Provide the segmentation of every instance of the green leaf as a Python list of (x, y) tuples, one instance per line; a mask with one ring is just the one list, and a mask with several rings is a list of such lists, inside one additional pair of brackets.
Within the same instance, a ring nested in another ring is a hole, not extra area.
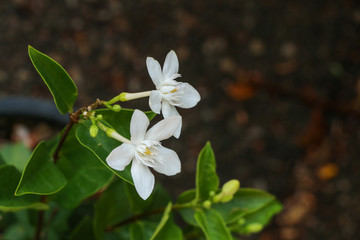
[(8, 165), (0, 166), (0, 211), (16, 211), (29, 208), (41, 210), (45, 210), (49, 207), (46, 204), (39, 202), (39, 196), (30, 195), (24, 196), (14, 196), (14, 194), (16, 187), (21, 175), (13, 166)]
[(179, 239), (183, 239), (182, 233), (181, 229), (177, 226), (176, 226), (171, 217), (170, 219), (170, 215), (172, 208), (172, 204), (170, 201), (163, 214), (163, 216), (153, 234), (150, 240), (174, 239), (173, 240)]
[[(35, 232), (35, 228), (33, 225), (31, 215), (32, 212), (28, 211), (17, 211), (19, 212), (11, 213), (11, 219), (7, 219), (11, 221), (11, 225), (7, 225), (6, 227), (2, 228), (1, 236), (0, 238), (3, 240), (28, 240), (33, 238)], [(8, 213), (7, 216), (5, 214), (5, 218), (10, 215)], [(1, 213), (2, 218), (4, 217), (3, 213), (2, 215)], [(2, 220), (1, 218), (0, 221)]]
[(105, 231), (107, 227), (115, 224), (125, 219), (130, 217), (132, 214), (128, 197), (126, 193), (125, 184), (129, 184), (122, 181), (114, 181), (105, 191), (95, 205), (95, 212), (93, 222), (94, 233), (96, 238), (100, 240), (104, 239)]
[(157, 225), (156, 224), (156, 223), (145, 221), (136, 221), (130, 225), (130, 234), (131, 240), (147, 240), (151, 238), (152, 234), (155, 230)]
[(23, 172), (23, 170), (25, 166), (31, 155), (31, 151), (23, 144), (21, 143), (18, 143), (14, 144), (8, 144), (3, 146), (0, 151), (0, 155), (6, 164), (15, 166), (15, 167), (19, 172)]
[[(118, 133), (127, 138), (130, 138), (130, 123), (132, 115), (134, 111), (133, 109), (128, 109), (122, 108), (120, 112), (115, 112), (111, 110), (107, 109), (102, 109), (96, 110), (97, 114), (102, 114), (103, 116), (103, 120), (104, 120), (114, 128)], [(150, 121), (151, 120), (158, 114), (150, 111), (145, 112)]]
[(209, 195), (211, 191), (216, 191), (219, 186), (219, 181), (218, 177), (216, 173), (216, 166), (215, 157), (213, 151), (209, 142), (207, 142), (206, 146), (202, 149), (199, 155), (197, 164), (196, 181), (196, 201), (200, 202), (207, 200), (211, 196)]
[[(127, 183), (116, 177), (111, 184), (104, 192), (101, 197), (95, 205), (95, 212), (93, 226), (94, 224), (94, 232), (97, 239), (104, 239), (105, 229), (116, 226), (120, 222), (133, 216), (139, 214), (163, 207), (168, 203), (169, 197), (160, 186), (156, 185), (153, 194), (145, 201), (141, 199), (134, 188), (134, 186)], [(145, 219), (157, 222), (161, 219), (159, 215), (154, 215)]]
[(224, 219), (226, 223), (231, 223), (238, 220), (242, 218), (247, 214), (253, 213), (263, 208), (277, 199), (272, 195), (263, 191), (255, 189), (247, 188), (240, 188), (231, 201), (224, 203), (217, 203), (212, 205), (212, 208), (217, 210), (221, 214)]
[(130, 171), (130, 165), (127, 166), (124, 171), (118, 171), (113, 169), (108, 166), (106, 162), (106, 158), (110, 153), (113, 149), (120, 145), (121, 143), (107, 136), (105, 132), (99, 131), (97, 137), (93, 138), (89, 136), (89, 130), (92, 124), (90, 120), (86, 121), (82, 121), (78, 127), (76, 132), (76, 136), (81, 144), (94, 154), (101, 163), (109, 170), (117, 175), (117, 176), (130, 183), (133, 183)]
[(282, 210), (282, 206), (275, 198), (258, 208), (254, 211), (250, 213), (244, 214), (242, 218), (235, 222), (233, 227), (231, 228), (236, 232), (245, 235), (252, 234), (260, 231), (266, 226), (273, 216)]
[(108, 184), (114, 176), (103, 164), (102, 165), (94, 154), (79, 143), (75, 135), (75, 125), (67, 137), (65, 142), (61, 149), (57, 163), (57, 166), (65, 176), (67, 180), (66, 186), (50, 198), (54, 200), (64, 207), (69, 208), (75, 208), (86, 198), (92, 195)]
[[(109, 167), (106, 162), (106, 158), (114, 148), (118, 147), (122, 143), (118, 141), (107, 136), (104, 131), (99, 131), (97, 137), (95, 138), (90, 137), (89, 130), (92, 124), (90, 120), (81, 121), (76, 131), (76, 136), (79, 141), (83, 146), (87, 148), (111, 171), (121, 178), (130, 183), (133, 184), (133, 183), (130, 171), (130, 165), (127, 166), (124, 171), (117, 171)], [(131, 137), (130, 136), (130, 122), (133, 110), (123, 109), (119, 112), (115, 112), (107, 110), (101, 110), (96, 112), (103, 115), (103, 120), (114, 128), (118, 133), (127, 138)], [(151, 119), (155, 116), (153, 112), (146, 112), (147, 116)]]
[(40, 142), (32, 154), (31, 157), (24, 170), (17, 188), (15, 194), (17, 196), (25, 194), (49, 195), (57, 192), (66, 185), (66, 179), (62, 173), (58, 169), (53, 162), (52, 158), (49, 151), (50, 148), (46, 142)]
[(73, 105), (77, 97), (77, 88), (68, 73), (64, 70), (62, 66), (48, 56), (44, 54), (29, 46), (28, 51), (30, 58), (34, 66), (48, 87), (54, 99), (56, 105), (58, 109), (62, 114), (71, 113), (73, 108)]
[[(199, 226), (197, 222), (194, 217), (195, 211), (195, 209), (193, 208), (182, 208), (184, 209), (180, 209), (179, 212), (183, 219), (189, 224), (195, 226)], [(179, 204), (183, 204), (191, 202), (195, 200), (196, 194), (196, 189), (191, 189), (180, 194), (180, 195), (177, 202)]]
[(211, 240), (216, 240), (220, 239), (225, 240), (232, 240), (232, 237), (224, 221), (221, 216), (217, 211), (212, 209), (209, 209), (204, 211), (202, 210), (197, 210), (195, 214), (195, 218), (206, 237), (206, 239)]
[[(140, 197), (136, 190), (134, 186), (126, 183), (125, 186), (126, 191), (125, 192), (127, 196), (131, 210), (134, 214), (139, 214), (152, 210), (165, 207), (170, 200), (170, 198), (168, 194), (161, 186), (161, 185), (156, 184), (154, 188), (153, 192), (148, 199), (144, 200)], [(160, 216), (158, 215), (153, 215), (155, 216), (150, 216), (149, 219), (156, 221), (160, 220)]]
[[(68, 235), (68, 231), (70, 228), (74, 230), (74, 226), (69, 226), (71, 225), (70, 221), (70, 217), (72, 214), (77, 215), (72, 210), (63, 208), (61, 207), (53, 201), (49, 201), (49, 203), (50, 209), (44, 213), (44, 222), (47, 222), (46, 223), (43, 228), (44, 233), (45, 231), (46, 239), (49, 240), (62, 240), (64, 235)], [(71, 219), (72, 222), (75, 219)], [(82, 208), (82, 212), (84, 211)]]
[(71, 240), (76, 240), (80, 239), (93, 240), (95, 239), (93, 235), (92, 226), (92, 221), (91, 217), (87, 216), (85, 216), (74, 229), (71, 233), (68, 239)]

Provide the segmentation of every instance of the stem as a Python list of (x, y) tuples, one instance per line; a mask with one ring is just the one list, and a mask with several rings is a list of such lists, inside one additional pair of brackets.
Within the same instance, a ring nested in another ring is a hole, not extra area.
[[(33, 240), (39, 240), (41, 239), (41, 235), (44, 219), (44, 215), (45, 211), (44, 210), (41, 210), (38, 212), (38, 216), (36, 229)], [(46, 201), (46, 197), (47, 196), (43, 195), (42, 194), (40, 202), (45, 203)]]
[[(130, 223), (146, 217), (158, 214), (164, 212), (166, 208), (164, 206), (163, 208), (159, 208), (151, 211), (136, 215), (133, 216), (115, 224), (106, 228), (106, 230), (107, 232), (112, 231), (117, 228)], [(187, 208), (192, 207), (196, 207), (191, 203), (187, 203), (189, 204), (176, 204), (172, 206), (172, 210), (179, 209)]]
[(100, 106), (104, 105), (104, 101), (97, 99), (95, 102), (90, 105), (86, 107), (83, 107), (79, 109), (75, 112), (70, 114), (70, 120), (61, 136), (60, 140), (55, 150), (53, 155), (54, 163), (56, 163), (59, 157), (60, 150), (64, 143), (74, 124), (77, 123), (81, 115), (84, 111), (90, 111), (99, 107)]
[(54, 162), (55, 163), (56, 163), (59, 157), (59, 153), (62, 146), (65, 141), (65, 140), (71, 129), (74, 124), (75, 123), (71, 120), (70, 120), (66, 127), (65, 131), (64, 131), (58, 144), (53, 156)]

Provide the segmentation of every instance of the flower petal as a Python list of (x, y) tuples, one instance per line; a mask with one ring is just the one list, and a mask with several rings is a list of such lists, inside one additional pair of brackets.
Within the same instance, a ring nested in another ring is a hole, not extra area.
[(155, 161), (155, 164), (154, 169), (158, 172), (164, 174), (168, 176), (174, 175), (180, 172), (181, 170), (181, 163), (179, 158), (176, 152), (172, 150), (162, 146), (158, 146), (158, 161)]
[(132, 163), (131, 172), (133, 180), (136, 190), (142, 199), (146, 200), (150, 195), (153, 190), (155, 181), (154, 176), (151, 172), (149, 168), (141, 163), (137, 160), (134, 160)]
[(179, 65), (178, 59), (177, 56), (173, 50), (171, 50), (166, 56), (163, 68), (163, 75), (165, 79), (169, 78), (173, 75), (178, 73)]
[(163, 100), (162, 103), (162, 114), (164, 118), (167, 118), (173, 116), (180, 116), (180, 115), (174, 106), (169, 103), (168, 102)]
[(152, 90), (149, 99), (149, 105), (152, 111), (158, 114), (160, 114), (161, 106), (162, 96), (160, 92), (161, 91), (156, 90)]
[(181, 83), (179, 86), (179, 91), (182, 91), (183, 93), (181, 97), (180, 103), (178, 106), (182, 108), (191, 108), (195, 106), (200, 100), (201, 98), (199, 92), (193, 87), (190, 84), (186, 83)]
[(145, 136), (145, 139), (148, 140), (163, 141), (161, 140), (167, 139), (173, 135), (177, 130), (182, 121), (182, 120), (181, 116), (173, 116), (162, 120), (149, 129)]
[(134, 157), (135, 151), (134, 145), (126, 143), (123, 143), (123, 144), (117, 147), (110, 153), (106, 159), (107, 164), (112, 168), (116, 170), (121, 171), (127, 166)]
[(159, 62), (154, 59), (151, 57), (147, 57), (146, 62), (148, 72), (152, 80), (156, 87), (157, 88), (160, 86), (163, 81), (163, 76)]
[(145, 133), (147, 128), (149, 125), (149, 120), (145, 113), (144, 113), (141, 111), (136, 109), (133, 114), (131, 120), (130, 124), (131, 142), (135, 144), (136, 144), (144, 140)]
[[(168, 118), (172, 116), (180, 116), (175, 107), (167, 102), (166, 101), (162, 101), (162, 113), (164, 117), (164, 118)], [(179, 138), (181, 132), (182, 124), (182, 120), (181, 122), (177, 129), (174, 133), (173, 135), (175, 138)]]

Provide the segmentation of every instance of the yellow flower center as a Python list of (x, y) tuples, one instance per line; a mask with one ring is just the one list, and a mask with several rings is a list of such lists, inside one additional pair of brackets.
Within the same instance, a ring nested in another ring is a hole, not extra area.
[(152, 152), (148, 149), (150, 148), (146, 147), (146, 151), (143, 153), (147, 155), (152, 155)]

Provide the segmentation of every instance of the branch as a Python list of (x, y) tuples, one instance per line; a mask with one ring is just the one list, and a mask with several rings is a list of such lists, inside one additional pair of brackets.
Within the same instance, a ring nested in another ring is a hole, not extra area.
[[(33, 240), (40, 240), (41, 238), (41, 234), (43, 225), (44, 217), (44, 210), (40, 210), (38, 213), (38, 216), (36, 229)], [(47, 196), (43, 195), (42, 194), (40, 202), (43, 203), (47, 202), (46, 201), (46, 197)]]
[(81, 115), (84, 111), (90, 111), (99, 107), (103, 105), (104, 101), (97, 99), (95, 102), (90, 105), (86, 107), (83, 107), (79, 109), (75, 112), (70, 114), (70, 120), (61, 136), (60, 140), (55, 150), (53, 155), (54, 163), (56, 163), (59, 157), (59, 153), (66, 139), (66, 138), (70, 132), (70, 131), (75, 123), (77, 123)]

